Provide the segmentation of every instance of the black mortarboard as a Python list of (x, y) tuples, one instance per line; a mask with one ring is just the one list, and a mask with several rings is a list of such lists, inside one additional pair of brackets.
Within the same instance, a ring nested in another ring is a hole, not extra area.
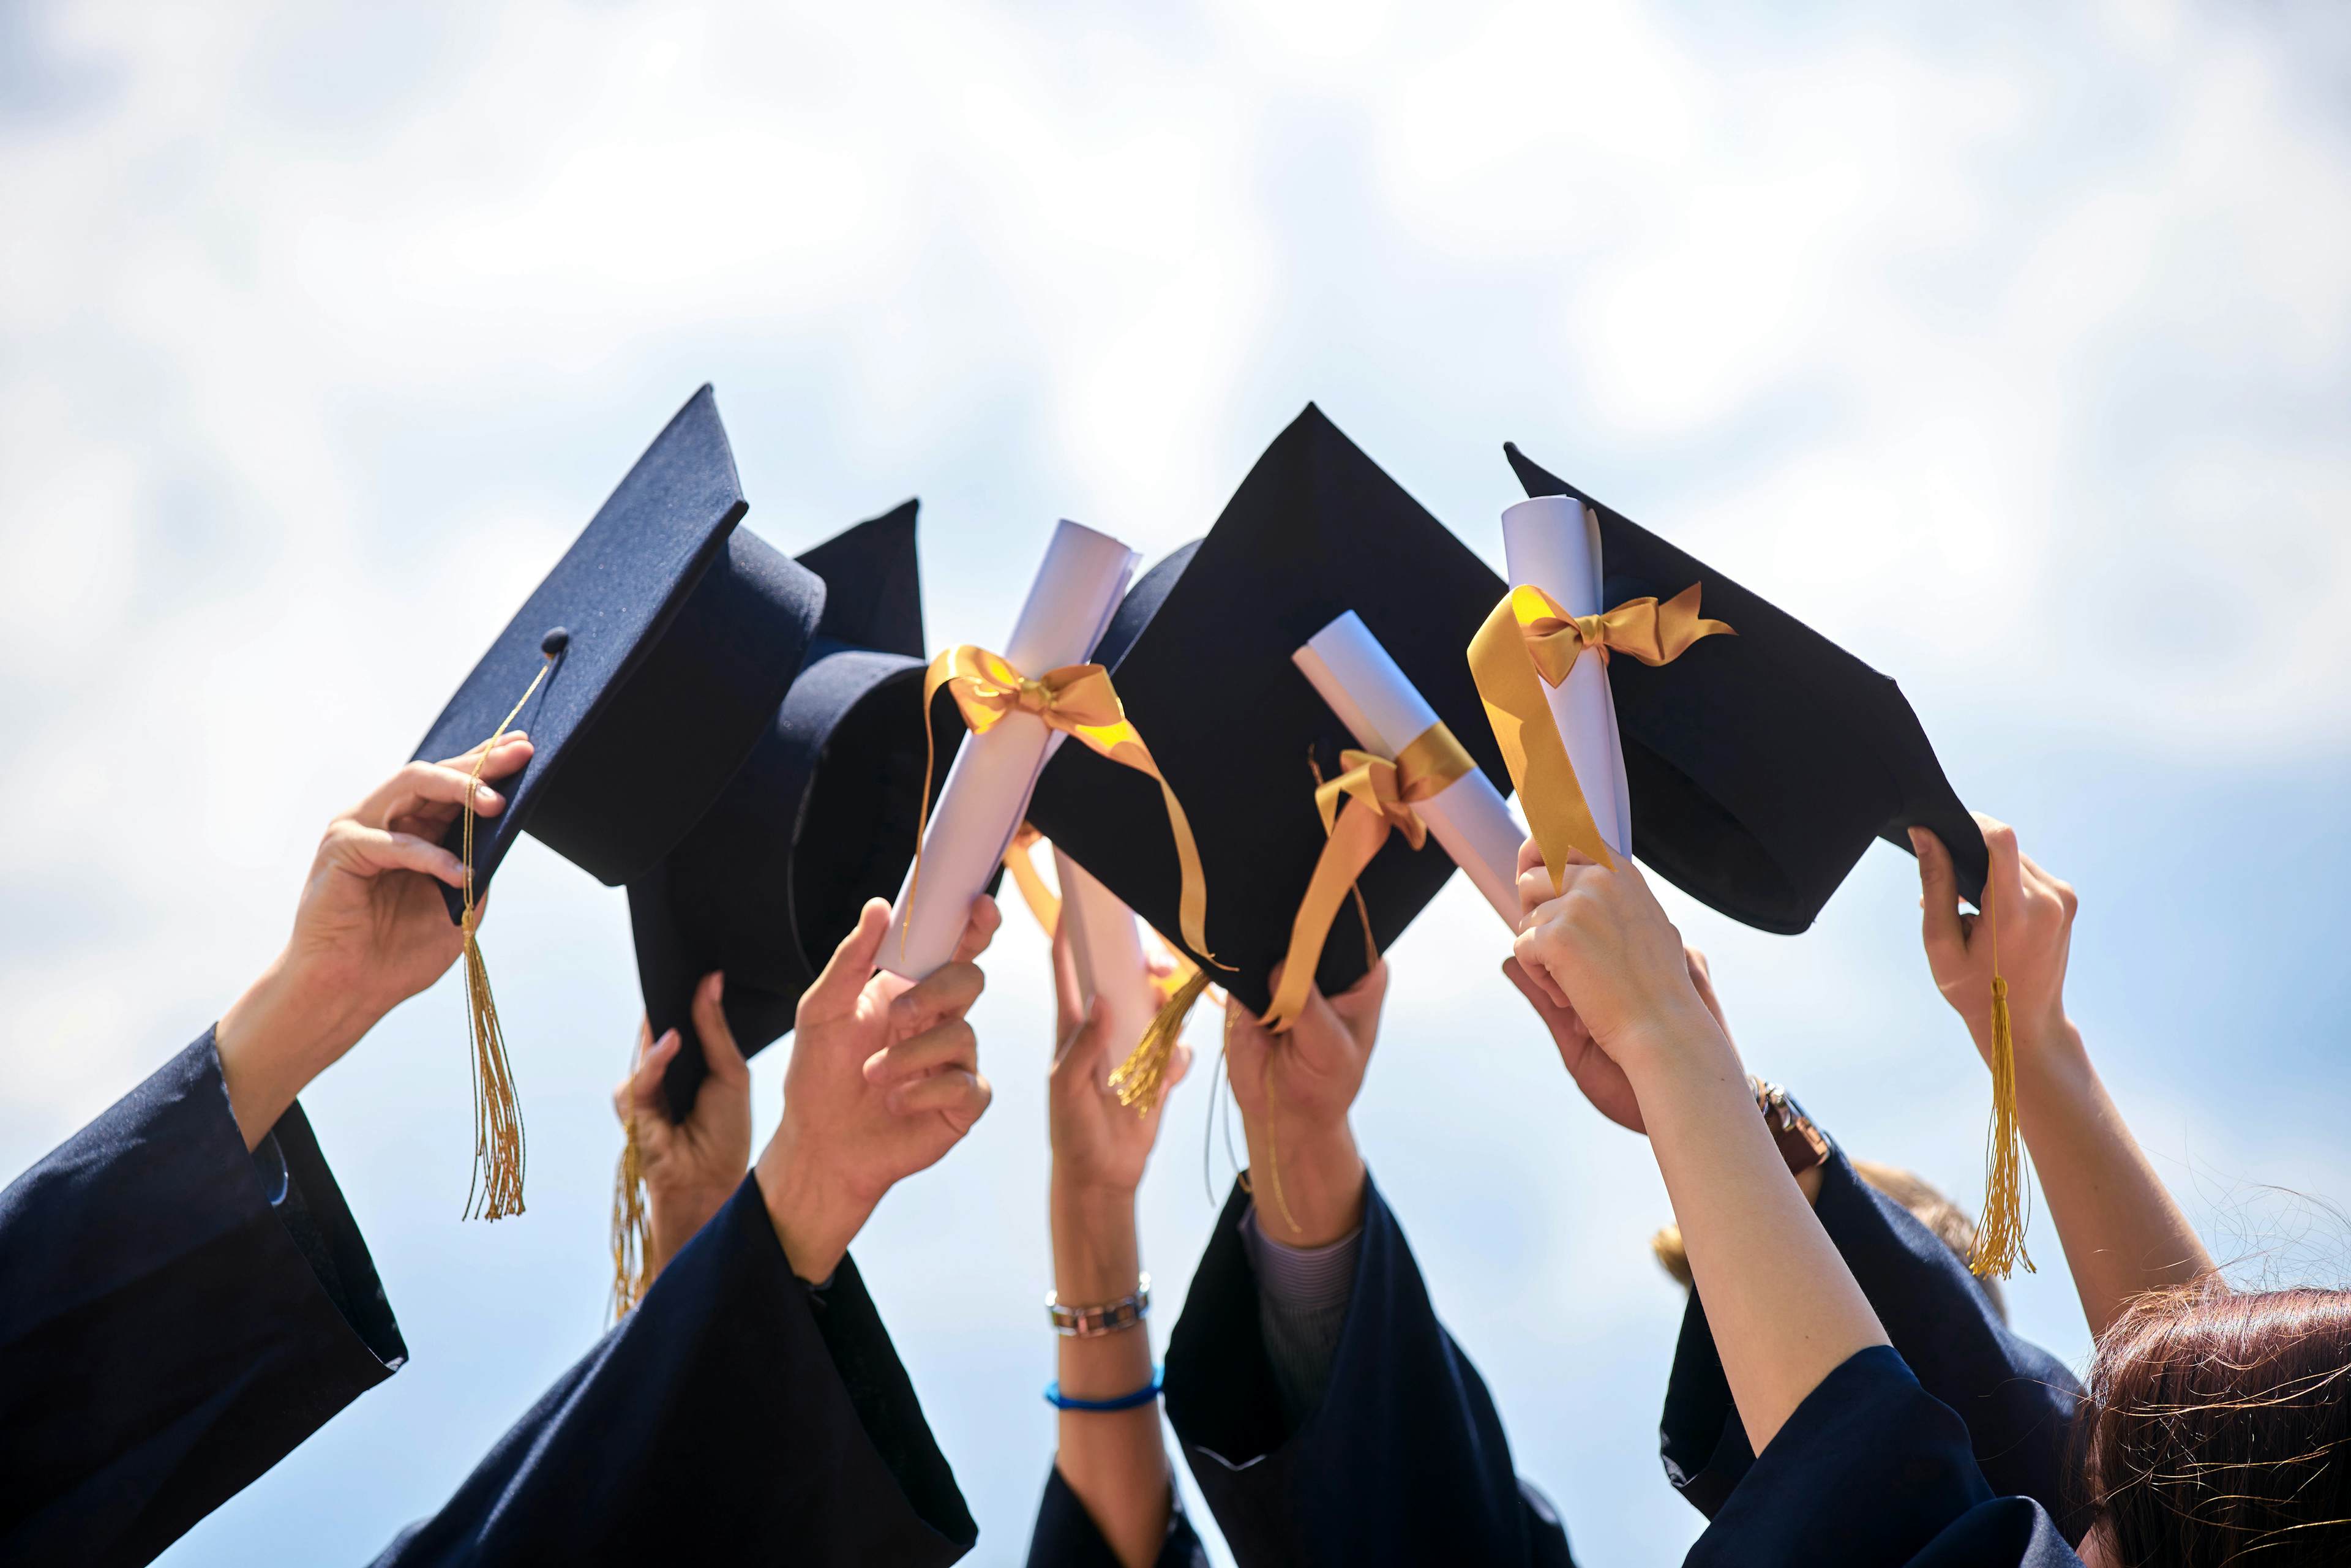
[(1665, 600), (1700, 583), (1704, 616), (1728, 622), (1737, 636), (1705, 638), (1663, 666), (1618, 658), (1608, 668), (1630, 796), (1635, 854), (1695, 898), (1744, 923), (1782, 935), (1804, 931), (1876, 835), (1908, 852), (1907, 827), (1926, 826), (1951, 849), (1962, 894), (1976, 899), (1988, 866), (1981, 836), (1944, 776), (1922, 727), (1895, 683), (1754, 593), (1541, 468), (1507, 443), (1504, 451), (1530, 497), (1565, 496), (1585, 502), (1600, 519), (1604, 608), (1645, 595)]
[[(528, 690), (530, 697), (510, 723), (529, 732), (534, 757), (521, 773), (497, 782), (507, 809), (475, 823), (472, 871), (478, 897), (517, 833), (526, 830), (608, 884), (621, 884), (649, 869), (697, 820), (746, 758), (799, 668), (826, 604), (824, 580), (737, 525), (747, 509), (711, 387), (702, 386), (658, 435), (461, 685), (416, 751), (420, 758), (453, 758), (488, 738)], [(453, 915), (463, 894), (450, 891)]]
[[(1098, 648), (1131, 717), (1187, 810), (1207, 870), (1208, 940), (1220, 968), (1213, 977), (1259, 1014), (1270, 1003), (1269, 970), (1287, 952), (1292, 921), (1325, 842), (1310, 758), (1329, 776), (1354, 737), (1291, 662), (1294, 651), (1343, 612), (1355, 612), (1499, 789), (1510, 787), (1462, 652), (1505, 586), (1478, 558), (1310, 404), (1259, 458), (1206, 538), (1161, 562), (1131, 591)], [(1155, 785), (1078, 747), (1064, 746), (1047, 767), (1030, 803), (1029, 821), (1163, 933), (1177, 931), (1178, 866)], [(1384, 951), (1455, 869), (1440, 847), (1415, 851), (1394, 835), (1359, 878), (1375, 942)], [(1316, 977), (1326, 994), (1351, 987), (1369, 964), (1354, 916), (1343, 911), (1323, 948)]]
[[(656, 865), (629, 884), (630, 907), (647, 1016), (655, 1036), (675, 1027), (683, 1042), (664, 1081), (673, 1116), (689, 1110), (706, 1069), (689, 1009), (696, 984), (712, 969), (726, 972), (724, 1008), (739, 1049), (754, 1053), (792, 1029), (797, 1003), (870, 898), (894, 894), (914, 852), (925, 753), (922, 701), (925, 643), (915, 541), (917, 504), (912, 500), (805, 552), (798, 561), (824, 580), (824, 616), (799, 674), (774, 707), (748, 758), (706, 812)], [(935, 791), (952, 758), (962, 727), (946, 726), (932, 779)]]

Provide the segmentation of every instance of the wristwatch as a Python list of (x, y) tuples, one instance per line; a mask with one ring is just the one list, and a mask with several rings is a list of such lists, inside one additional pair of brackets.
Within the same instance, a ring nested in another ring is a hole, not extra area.
[(1824, 1164), (1831, 1154), (1829, 1141), (1784, 1089), (1750, 1075), (1749, 1082), (1766, 1125), (1791, 1173), (1798, 1175)]

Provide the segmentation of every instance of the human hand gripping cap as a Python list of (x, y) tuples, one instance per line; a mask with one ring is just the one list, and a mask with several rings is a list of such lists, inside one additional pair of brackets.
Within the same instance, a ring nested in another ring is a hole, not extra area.
[[(1505, 586), (1483, 562), (1310, 403), (1260, 456), (1206, 538), (1159, 562), (1128, 594), (1096, 652), (1190, 816), (1211, 890), (1207, 925), (1212, 977), (1261, 1016), (1270, 1004), (1270, 971), (1289, 951), (1291, 925), (1328, 837), (1315, 802), (1316, 766), (1330, 779), (1354, 737), (1292, 662), (1293, 652), (1341, 613), (1356, 612), (1498, 789), (1511, 787), (1461, 652)], [(1163, 934), (1177, 931), (1178, 864), (1153, 783), (1066, 745), (1046, 767), (1029, 807), (1030, 823)], [(1414, 849), (1393, 834), (1358, 878), (1374, 944), (1384, 952), (1456, 869), (1442, 848)], [(1315, 977), (1326, 995), (1350, 988), (1371, 966), (1354, 915), (1343, 911), (1322, 951)]]
[(1962, 893), (1976, 899), (1989, 866), (1980, 831), (1946, 779), (1919, 722), (1894, 682), (1747, 589), (1537, 465), (1509, 443), (1503, 449), (1529, 497), (1566, 496), (1584, 502), (1600, 520), (1604, 606), (1649, 595), (1664, 601), (1699, 583), (1704, 615), (1727, 622), (1738, 635), (1700, 639), (1670, 663), (1655, 666), (1626, 657), (1608, 665), (1630, 799), (1635, 854), (1678, 887), (1719, 912), (1766, 931), (1792, 936), (1806, 929), (1876, 836), (1910, 852), (1907, 828), (1924, 825), (1950, 847)]
[[(655, 1038), (674, 1027), (683, 1039), (664, 1081), (672, 1118), (685, 1115), (708, 1069), (689, 1010), (696, 985), (713, 969), (725, 972), (724, 1011), (738, 1048), (750, 1055), (791, 1030), (798, 1002), (870, 899), (894, 894), (914, 855), (925, 755), (921, 695), (925, 660), (916, 540), (917, 503), (910, 501), (810, 549), (798, 559), (825, 581), (824, 616), (805, 663), (735, 776), (700, 820), (658, 863), (629, 884), (631, 916), (648, 1019)], [(931, 780), (935, 791), (954, 757), (962, 729), (945, 725)]]
[(823, 579), (736, 526), (747, 510), (711, 387), (704, 385), (670, 421), (459, 687), (414, 754), (423, 759), (455, 758), (507, 727), (528, 729), (535, 749), (528, 766), (499, 786), (508, 803), (497, 817), (475, 820), (469, 811), (447, 836), (447, 847), (468, 857), (469, 886), (447, 892), (452, 916), (465, 926), (469, 1021), (474, 1029), (477, 1123), (476, 1187), (466, 1210), (493, 1218), (521, 1210), (523, 1149), (513, 1085), (473, 927), (475, 907), (517, 834), (527, 830), (609, 885), (648, 872), (709, 807), (768, 727), (819, 626), (826, 598)]

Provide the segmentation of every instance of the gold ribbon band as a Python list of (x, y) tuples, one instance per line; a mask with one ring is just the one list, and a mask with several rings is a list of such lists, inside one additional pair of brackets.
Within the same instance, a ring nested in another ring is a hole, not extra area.
[(1093, 664), (1069, 664), (1032, 679), (993, 652), (965, 643), (941, 652), (926, 670), (924, 690), (926, 758), (916, 853), (908, 895), (917, 889), (935, 746), (930, 725), (930, 705), (939, 689), (948, 690), (969, 731), (981, 736), (1014, 713), (1030, 713), (1051, 729), (1068, 734), (1107, 759), (1147, 776), (1160, 786), (1180, 867), (1179, 930), (1185, 943), (1211, 959), (1205, 935), (1206, 879), (1189, 822), (1176, 795), (1124, 711), (1106, 668)]
[(1625, 653), (1652, 666), (1670, 663), (1705, 636), (1736, 634), (1731, 626), (1699, 615), (1701, 585), (1694, 583), (1666, 603), (1650, 597), (1631, 600), (1596, 616), (1573, 617), (1551, 595), (1531, 585), (1518, 585), (1498, 603), (1469, 644), (1468, 663), (1554, 889), (1558, 888), (1571, 848), (1599, 865), (1614, 866), (1615, 860), (1597, 828), (1551, 710), (1546, 689), (1562, 685), (1583, 653)]
[(1414, 850), (1424, 846), (1426, 829), (1416, 808), (1476, 768), (1474, 760), (1440, 720), (1402, 748), (1394, 760), (1353, 748), (1342, 752), (1343, 774), (1318, 785), (1314, 798), (1327, 837), (1295, 917), (1280, 984), (1262, 1021), (1273, 1031), (1287, 1030), (1303, 1009), (1332, 925), (1360, 875), (1393, 831), (1401, 830)]

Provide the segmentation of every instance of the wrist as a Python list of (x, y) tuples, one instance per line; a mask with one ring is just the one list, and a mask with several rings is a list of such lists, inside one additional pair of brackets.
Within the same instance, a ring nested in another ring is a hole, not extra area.
[(1065, 1302), (1090, 1303), (1111, 1301), (1134, 1291), (1140, 1272), (1139, 1247), (1133, 1191), (1064, 1184), (1057, 1174), (1049, 1198), (1055, 1292)]
[(1367, 1172), (1347, 1122), (1343, 1119), (1332, 1124), (1283, 1122), (1269, 1139), (1266, 1127), (1253, 1124), (1247, 1129), (1252, 1195), (1265, 1234), (1291, 1247), (1320, 1247), (1346, 1237), (1363, 1225)]
[(753, 1171), (777, 1238), (796, 1277), (812, 1283), (822, 1283), (837, 1270), (850, 1244), (878, 1202), (879, 1194), (866, 1196), (807, 1154), (789, 1125), (779, 1128)]
[(1744, 1080), (1739, 1055), (1721, 1029), (1693, 993), (1644, 1018), (1602, 1042), (1602, 1049), (1615, 1061), (1633, 1085), (1638, 1100), (1652, 1082), (1687, 1074), (1697, 1069), (1725, 1071)]
[(380, 1018), (381, 1012), (354, 1000), (350, 988), (327, 983), (289, 951), (282, 952), (223, 1014), (214, 1030), (214, 1043), (234, 1115), (249, 1148), (256, 1146), (308, 1084), (347, 1052)]

